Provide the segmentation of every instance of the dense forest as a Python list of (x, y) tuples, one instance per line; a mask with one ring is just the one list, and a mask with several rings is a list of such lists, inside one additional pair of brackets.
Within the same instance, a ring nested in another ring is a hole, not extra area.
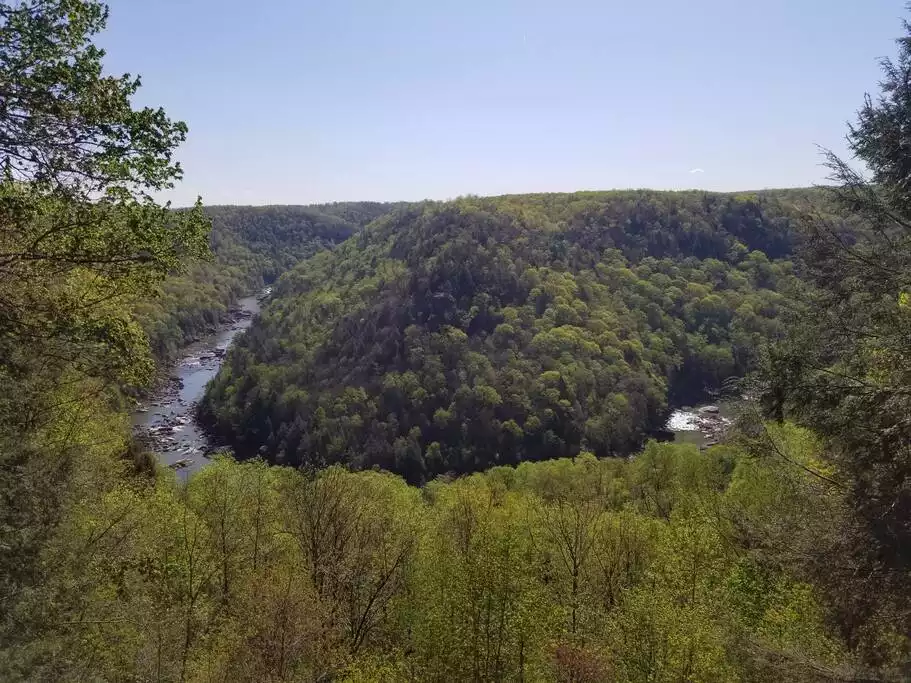
[[(911, 24), (894, 61), (884, 61), (880, 95), (865, 99), (847, 141), (867, 176), (830, 154), (831, 188), (738, 194), (623, 192), (530, 195), (399, 205), (370, 204), (174, 210), (154, 198), (183, 177), (175, 156), (189, 129), (160, 109), (134, 107), (138, 78), (106, 75), (95, 40), (109, 13), (97, 0), (0, 0), (0, 557), (0, 679), (7, 681), (285, 681), (318, 682), (515, 681), (669, 683), (685, 681), (892, 682), (911, 680), (911, 362), (907, 351), (911, 320)], [(181, 343), (211, 325), (233, 296), (277, 278), (274, 298), (231, 354), (201, 411), (247, 460), (222, 456), (184, 480), (155, 464), (130, 438), (127, 390), (149, 384)], [(721, 392), (733, 376), (746, 400), (724, 443), (708, 448), (646, 440), (674, 405)]]
[(48, 631), (17, 651), (23, 669), (44, 680), (100, 680), (493, 681), (857, 681), (851, 654), (829, 628), (822, 597), (797, 568), (842, 512), (821, 481), (797, 467), (816, 467), (821, 447), (810, 434), (788, 426), (770, 431), (772, 440), (795, 464), (788, 469), (733, 448), (716, 448), (707, 456), (693, 446), (651, 445), (633, 461), (583, 456), (495, 469), (448, 483), (437, 481), (419, 490), (388, 473), (346, 471), (336, 466), (316, 473), (227, 460), (206, 467), (183, 488), (167, 477), (149, 488), (112, 487), (68, 522), (52, 546), (56, 571), (35, 599), (46, 599)]
[(144, 296), (135, 304), (135, 313), (149, 339), (151, 348), (157, 359), (165, 362), (172, 359), (185, 344), (212, 330), (222, 321), (237, 298), (260, 290), (293, 265), (323, 249), (330, 248), (351, 236), (367, 223), (392, 209), (394, 205), (369, 202), (356, 202), (304, 207), (298, 206), (240, 207), (227, 206), (205, 207), (202, 212), (211, 223), (210, 254), (206, 259), (196, 259), (186, 264), (182, 272), (173, 274), (162, 282), (153, 296)]
[(600, 457), (632, 453), (665, 424), (669, 405), (697, 401), (722, 390), (724, 381), (752, 371), (760, 341), (780, 337), (779, 311), (795, 281), (790, 257), (797, 234), (795, 222), (817, 194), (793, 192), (750, 194), (626, 192), (515, 196), (422, 204), (385, 216), (335, 251), (307, 260), (280, 279), (271, 305), (238, 344), (201, 405), (204, 417), (244, 455), (262, 454), (283, 464), (380, 466), (419, 484), (445, 472), (466, 473), (495, 465), (573, 455), (587, 449)]

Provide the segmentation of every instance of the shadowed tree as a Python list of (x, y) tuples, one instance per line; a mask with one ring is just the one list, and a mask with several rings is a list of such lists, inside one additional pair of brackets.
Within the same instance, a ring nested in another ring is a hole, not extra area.
[(843, 570), (844, 589), (861, 598), (851, 603), (851, 614), (840, 615), (846, 641), (862, 650), (874, 665), (881, 657), (871, 632), (888, 623), (901, 632), (911, 632), (911, 392), (911, 356), (907, 355), (911, 331), (911, 25), (904, 23), (906, 35), (898, 40), (898, 57), (882, 61), (883, 76), (878, 97), (867, 96), (846, 138), (854, 160), (845, 160), (828, 151), (825, 155), (836, 186), (831, 193), (856, 221), (831, 221), (812, 214), (806, 222), (807, 241), (800, 254), (808, 285), (792, 316), (790, 337), (771, 351), (765, 374), (765, 405), (774, 418), (794, 417), (826, 438), (827, 455), (837, 467), (837, 483), (845, 488), (856, 519), (844, 529), (850, 557)]

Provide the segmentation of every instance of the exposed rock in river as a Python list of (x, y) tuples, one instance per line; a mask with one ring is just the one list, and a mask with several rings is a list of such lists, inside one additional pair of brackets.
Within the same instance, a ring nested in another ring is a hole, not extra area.
[[(202, 466), (210, 455), (220, 451), (209, 440), (208, 436), (196, 425), (193, 412), (196, 403), (203, 393), (208, 382), (217, 372), (236, 333), (248, 327), (259, 308), (256, 298), (249, 297), (239, 301), (239, 306), (231, 311), (227, 321), (212, 335), (186, 348), (183, 358), (175, 365), (173, 372), (146, 405), (138, 405), (133, 418), (135, 437), (150, 450), (156, 453), (162, 463), (176, 470), (193, 471)], [(156, 408), (156, 412), (149, 412), (149, 406)]]
[(686, 408), (675, 410), (671, 415), (667, 424), (667, 429), (676, 433), (694, 432), (699, 434), (700, 447), (705, 448), (718, 444), (723, 440), (725, 433), (731, 422), (728, 418), (724, 417), (720, 407), (716, 405), (707, 405), (691, 409)]

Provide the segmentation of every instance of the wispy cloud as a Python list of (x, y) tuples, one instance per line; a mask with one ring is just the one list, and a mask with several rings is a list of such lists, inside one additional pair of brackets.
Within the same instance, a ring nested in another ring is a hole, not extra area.
[(703, 169), (699, 168), (694, 168), (689, 171), (690, 174), (704, 173), (705, 172)]

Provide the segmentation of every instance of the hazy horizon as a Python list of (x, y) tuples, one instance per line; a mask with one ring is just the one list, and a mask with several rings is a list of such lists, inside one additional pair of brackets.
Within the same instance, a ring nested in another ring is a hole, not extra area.
[[(713, 194), (729, 194), (777, 192), (796, 190), (808, 190), (836, 186), (822, 183), (815, 185), (780, 187), (744, 188), (730, 190), (715, 190), (695, 187), (687, 188), (624, 187), (570, 190), (550, 190), (531, 192), (513, 192), (494, 194), (469, 193), (447, 197), (427, 197), (419, 199), (346, 199), (306, 202), (273, 202), (255, 203), (207, 202), (203, 196), (203, 207), (305, 207), (332, 204), (339, 204), (365, 202), (373, 202), (389, 204), (431, 202), (447, 202), (470, 196), (484, 198), (498, 198), (510, 196), (549, 194), (603, 193), (618, 192), (675, 192), (679, 193), (702, 192)], [(172, 204), (172, 208), (179, 209), (190, 208), (192, 204)]]
[(252, 12), (236, 0), (141, 3), (112, 0), (109, 28), (100, 38), (109, 73), (138, 72), (144, 80), (136, 103), (159, 106), (190, 125), (189, 141), (177, 154), (185, 169), (184, 183), (160, 197), (183, 207), (200, 195), (208, 205), (312, 204), (339, 201), (399, 201), (442, 200), (468, 194), (491, 195), (649, 187), (658, 190), (746, 191), (810, 186), (826, 179), (819, 146), (844, 154), (846, 125), (880, 77), (878, 59), (893, 54), (905, 12), (903, 0), (867, 4), (810, 0), (735, 7), (721, 0), (628, 2), (573, 0), (553, 10), (547, 3), (467, 0), (457, 5), (406, 0), (385, 4), (359, 0), (324, 3), (277, 0), (266, 11)]

